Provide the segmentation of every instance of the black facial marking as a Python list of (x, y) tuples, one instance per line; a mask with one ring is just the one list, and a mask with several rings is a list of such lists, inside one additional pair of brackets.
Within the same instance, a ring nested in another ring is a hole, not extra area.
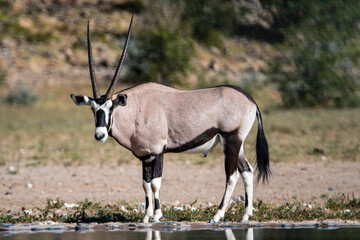
[(99, 99), (95, 99), (95, 102), (100, 105), (103, 105), (107, 100), (105, 95), (101, 96)]
[(159, 199), (155, 198), (155, 210), (160, 209), (160, 203)]
[(104, 111), (101, 109), (97, 111), (96, 114), (96, 127), (105, 127), (106, 125), (105, 116), (106, 116)]
[(187, 150), (195, 148), (209, 141), (218, 133), (218, 129), (216, 128), (210, 128), (192, 140), (178, 147), (172, 148), (167, 148), (166, 147), (165, 152), (172, 152), (177, 153), (187, 151)]

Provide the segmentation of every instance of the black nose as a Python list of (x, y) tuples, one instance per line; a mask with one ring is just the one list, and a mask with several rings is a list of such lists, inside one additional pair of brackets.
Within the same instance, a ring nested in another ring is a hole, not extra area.
[(95, 134), (95, 139), (98, 140), (102, 140), (100, 139), (104, 138), (105, 134), (100, 132)]

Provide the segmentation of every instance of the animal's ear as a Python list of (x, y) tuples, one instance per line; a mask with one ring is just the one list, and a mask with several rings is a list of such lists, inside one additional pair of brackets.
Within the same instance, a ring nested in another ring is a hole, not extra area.
[(71, 97), (74, 103), (79, 106), (88, 105), (90, 105), (92, 100), (92, 98), (86, 96), (75, 94), (71, 94)]
[(114, 101), (114, 105), (118, 105), (125, 106), (127, 102), (127, 95), (125, 94), (118, 94), (115, 100)]

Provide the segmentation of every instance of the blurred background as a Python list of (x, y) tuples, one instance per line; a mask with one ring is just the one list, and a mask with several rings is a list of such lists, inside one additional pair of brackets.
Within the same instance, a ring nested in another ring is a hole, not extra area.
[[(272, 162), (289, 162), (327, 159), (360, 162), (360, 156), (360, 96), (359, 92), (360, 14), (360, 2), (356, 0), (303, 1), (299, 0), (164, 0), (157, 1), (141, 0), (0, 0), (0, 164), (25, 162), (29, 166), (43, 165), (52, 162), (67, 165), (74, 165), (95, 162), (115, 164), (127, 163), (134, 158), (130, 153), (122, 149), (113, 141), (100, 145), (93, 140), (94, 123), (91, 110), (74, 106), (69, 95), (75, 93), (88, 95), (92, 93), (88, 69), (86, 34), (86, 21), (90, 20), (92, 44), (98, 82), (103, 93), (108, 86), (121, 53), (131, 15), (135, 13), (133, 31), (118, 90), (143, 82), (154, 81), (174, 86), (181, 89), (191, 89), (222, 84), (238, 85), (250, 93), (257, 101), (264, 114), (265, 130), (269, 140)], [(251, 152), (249, 159), (253, 156), (254, 131), (246, 148)], [(222, 158), (222, 149), (215, 149), (215, 154), (207, 160)], [(200, 164), (205, 162), (202, 158), (189, 156), (185, 158)], [(170, 158), (183, 159), (181, 154)]]

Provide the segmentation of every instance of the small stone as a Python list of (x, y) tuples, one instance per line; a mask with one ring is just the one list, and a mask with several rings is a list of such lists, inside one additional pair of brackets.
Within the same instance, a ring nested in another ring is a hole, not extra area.
[(30, 188), (29, 189), (33, 188), (33, 185), (31, 183), (27, 183), (26, 186), (26, 188)]
[(141, 210), (145, 210), (145, 203), (140, 203), (137, 205), (137, 209)]
[(16, 174), (18, 171), (15, 166), (10, 166), (10, 168), (9, 166), (7, 170), (8, 172), (8, 173), (12, 174)]
[(328, 190), (331, 191), (335, 191), (335, 188), (331, 187), (329, 187)]
[(233, 202), (240, 203), (245, 202), (245, 197), (242, 193), (241, 195), (234, 196), (232, 199)]

